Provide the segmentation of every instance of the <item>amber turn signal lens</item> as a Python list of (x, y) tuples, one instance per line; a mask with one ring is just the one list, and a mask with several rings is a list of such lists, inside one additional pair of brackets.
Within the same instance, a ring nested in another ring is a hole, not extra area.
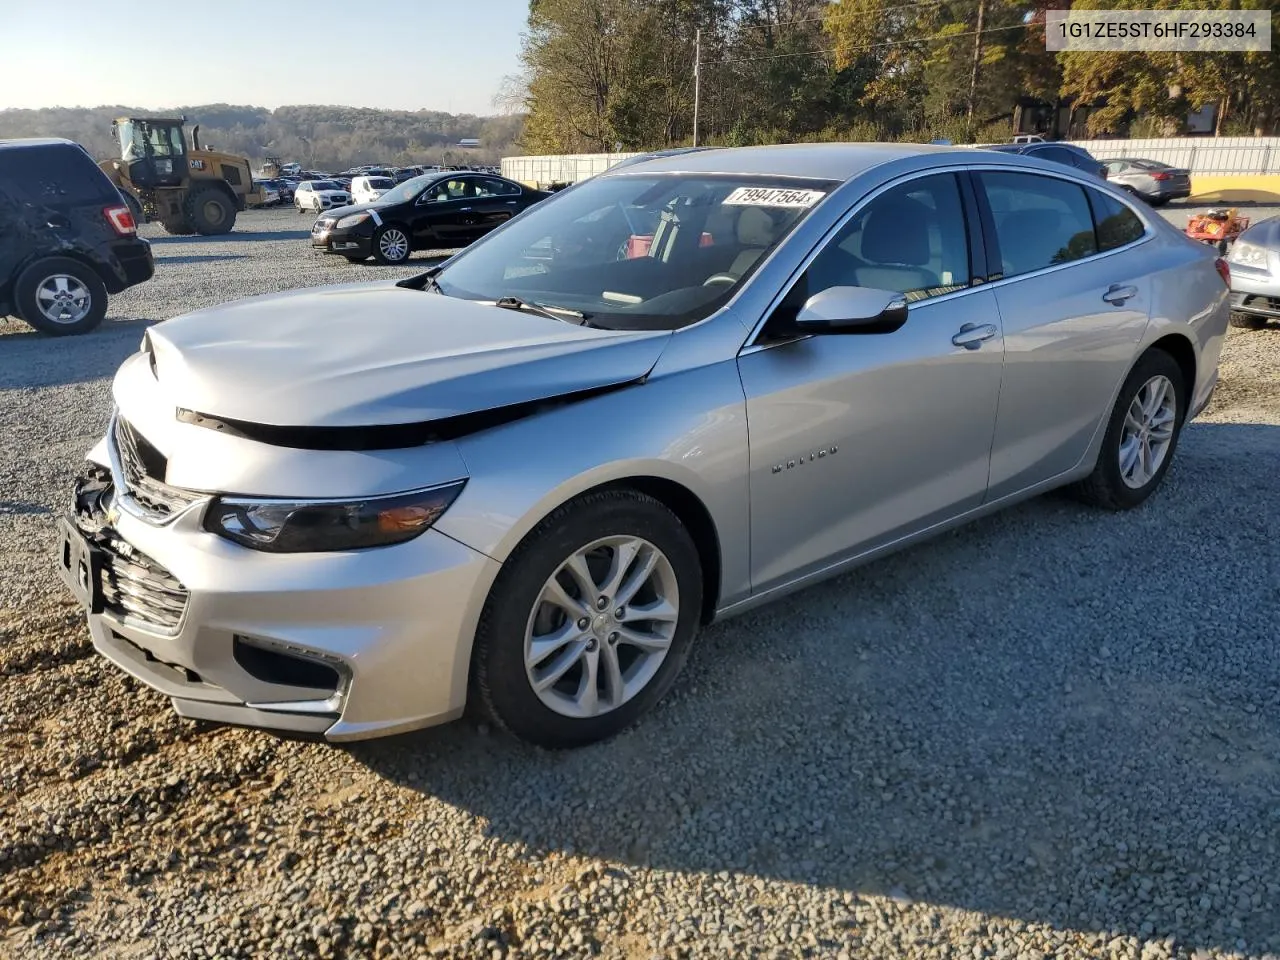
[(409, 505), (391, 508), (378, 513), (378, 526), (381, 531), (388, 533), (398, 533), (418, 530), (430, 526), (438, 516), (439, 512), (424, 506), (416, 505)]

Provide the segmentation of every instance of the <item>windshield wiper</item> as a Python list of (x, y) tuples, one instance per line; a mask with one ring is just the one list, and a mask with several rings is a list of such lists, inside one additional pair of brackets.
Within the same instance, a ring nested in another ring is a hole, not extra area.
[(397, 282), (396, 285), (403, 288), (429, 291), (444, 294), (435, 278), (441, 271), (444, 265), (437, 265), (419, 274)]
[(516, 310), (525, 310), (537, 313), (550, 319), (563, 320), (567, 318), (572, 320), (583, 326), (596, 327), (590, 321), (590, 315), (574, 309), (535, 301), (524, 300), (513, 296), (500, 297), (494, 302), (495, 306)]

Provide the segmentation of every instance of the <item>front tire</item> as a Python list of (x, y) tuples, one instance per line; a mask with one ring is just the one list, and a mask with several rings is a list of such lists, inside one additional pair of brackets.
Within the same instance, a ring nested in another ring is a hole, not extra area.
[(396, 224), (384, 224), (374, 233), (372, 247), (374, 258), (382, 265), (399, 265), (407, 261), (411, 255), (412, 247), (407, 230)]
[(1111, 510), (1132, 509), (1146, 500), (1161, 483), (1172, 461), (1187, 408), (1187, 391), (1181, 369), (1170, 355), (1159, 349), (1149, 349), (1139, 360), (1125, 381), (1117, 398), (1094, 470), (1072, 490), (1080, 500), (1095, 506)]
[(187, 222), (191, 224), (197, 233), (205, 236), (226, 234), (231, 232), (234, 227), (236, 219), (236, 210), (234, 205), (219, 189), (210, 187), (191, 191), (184, 203), (183, 207)]
[(1230, 326), (1243, 329), (1255, 330), (1262, 329), (1267, 325), (1267, 321), (1264, 317), (1238, 312), (1231, 312), (1229, 319)]
[(581, 746), (609, 738), (634, 723), (668, 692), (686, 661), (700, 621), (702, 602), (702, 573), (696, 545), (675, 514), (658, 500), (630, 489), (591, 493), (559, 508), (540, 523), (506, 561), (490, 593), (476, 633), (471, 674), (473, 699), (495, 724), (530, 743), (554, 749)]
[(77, 335), (89, 332), (98, 326), (105, 317), (108, 303), (107, 291), (101, 279), (94, 270), (78, 261), (63, 257), (51, 257), (30, 265), (19, 275), (14, 287), (14, 305), (19, 317), (39, 332), (53, 336)]

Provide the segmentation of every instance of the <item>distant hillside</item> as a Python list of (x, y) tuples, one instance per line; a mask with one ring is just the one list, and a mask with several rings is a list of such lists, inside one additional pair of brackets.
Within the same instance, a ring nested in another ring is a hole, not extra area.
[[(482, 117), (431, 111), (392, 111), (369, 108), (311, 105), (283, 106), (273, 111), (262, 107), (215, 104), (177, 107), (160, 111), (118, 106), (0, 110), (0, 138), (59, 136), (80, 142), (100, 160), (117, 155), (111, 136), (111, 120), (117, 116), (182, 115), (201, 126), (201, 142), (217, 149), (243, 154), (257, 163), (269, 155), (324, 169), (336, 170), (363, 163), (493, 162), (509, 153), (524, 124), (521, 116)], [(455, 145), (463, 138), (479, 138), (479, 149), (461, 149)]]

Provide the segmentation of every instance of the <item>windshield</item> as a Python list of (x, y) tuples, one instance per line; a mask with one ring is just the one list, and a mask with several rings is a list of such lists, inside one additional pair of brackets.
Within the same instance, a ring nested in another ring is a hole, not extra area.
[(582, 312), (595, 325), (617, 329), (676, 329), (706, 317), (725, 303), (758, 264), (835, 184), (824, 181), (709, 174), (630, 174), (595, 178), (555, 198), (533, 206), (500, 231), (461, 254), (435, 278), (444, 295), (485, 301), (508, 297)]
[(427, 187), (438, 178), (434, 175), (415, 177), (405, 181), (382, 194), (379, 202), (394, 203), (403, 202), (414, 199)]
[(320, 180), (322, 181), (312, 181), (312, 190), (338, 190), (342, 189), (338, 183), (331, 181)]
[(369, 179), (366, 186), (377, 189), (387, 189), (395, 185), (391, 179), (379, 177)]

